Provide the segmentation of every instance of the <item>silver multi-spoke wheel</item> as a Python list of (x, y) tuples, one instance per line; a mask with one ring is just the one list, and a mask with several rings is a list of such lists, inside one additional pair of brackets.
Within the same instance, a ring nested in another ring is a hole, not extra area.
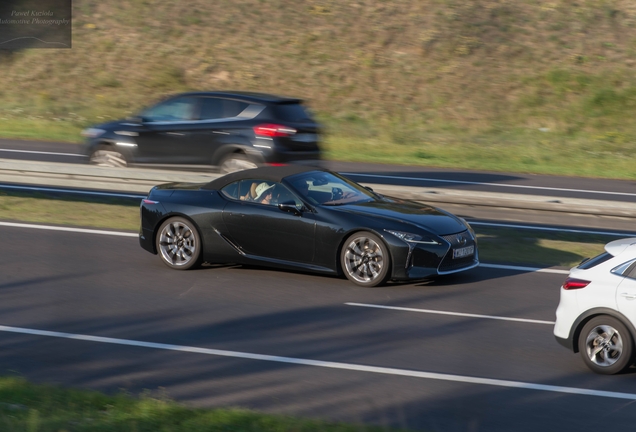
[(599, 316), (588, 322), (582, 329), (579, 341), (579, 348), (585, 362), (590, 368), (596, 372), (604, 374), (612, 374), (617, 373), (623, 370), (631, 364), (632, 351), (633, 347), (631, 336), (623, 324), (615, 318), (607, 316)]
[(345, 243), (341, 256), (343, 270), (348, 279), (359, 285), (371, 287), (379, 285), (385, 281), (390, 265), (390, 259), (384, 243), (374, 234), (365, 232), (353, 234)]
[(608, 325), (600, 325), (593, 328), (587, 335), (586, 340), (585, 349), (590, 361), (602, 367), (607, 367), (615, 364), (621, 356), (623, 351), (623, 341), (621, 335), (612, 327)]
[(157, 248), (163, 261), (171, 268), (184, 269), (190, 268), (198, 264), (201, 253), (201, 245), (200, 238), (196, 230), (189, 221), (182, 218), (172, 218), (164, 222), (160, 228), (157, 240)]
[(91, 154), (89, 161), (92, 164), (100, 166), (109, 167), (127, 167), (127, 162), (124, 156), (119, 152), (115, 150), (103, 148), (100, 148)]
[(230, 173), (250, 169), (257, 168), (257, 164), (251, 161), (241, 154), (232, 154), (224, 159), (220, 167), (220, 173)]

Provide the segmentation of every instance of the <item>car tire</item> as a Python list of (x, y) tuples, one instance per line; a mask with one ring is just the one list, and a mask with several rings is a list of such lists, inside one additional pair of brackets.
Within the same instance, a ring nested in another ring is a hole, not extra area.
[(247, 156), (241, 153), (232, 153), (224, 158), (221, 163), (219, 167), (219, 171), (224, 174), (250, 169), (257, 168), (258, 165), (254, 162), (250, 160)]
[(202, 244), (200, 236), (194, 224), (190, 221), (181, 217), (172, 217), (163, 222), (158, 231), (156, 239), (156, 245), (159, 255), (164, 263), (172, 269), (185, 270), (198, 267), (201, 263), (202, 251)]
[(128, 164), (125, 156), (120, 152), (116, 150), (111, 146), (102, 146), (104, 145), (98, 147), (90, 154), (89, 159), (89, 163), (94, 165), (106, 167), (126, 167)]
[(381, 239), (376, 235), (370, 232), (363, 231), (352, 234), (344, 243), (340, 256), (340, 261), (342, 269), (346, 277), (352, 282), (357, 285), (367, 287), (374, 287), (383, 284), (386, 280), (388, 276), (390, 268), (390, 255), (387, 247)]
[(608, 375), (620, 373), (632, 364), (633, 352), (634, 344), (631, 335), (624, 324), (617, 319), (610, 316), (603, 315), (594, 318), (585, 324), (579, 336), (579, 350), (586, 365), (594, 372)]

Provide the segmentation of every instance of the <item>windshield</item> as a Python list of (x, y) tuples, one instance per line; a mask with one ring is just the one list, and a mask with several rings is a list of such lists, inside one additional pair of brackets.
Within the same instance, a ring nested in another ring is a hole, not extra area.
[(377, 199), (377, 196), (369, 190), (345, 178), (333, 173), (318, 171), (296, 175), (286, 180), (298, 194), (314, 205), (323, 205), (332, 206), (348, 204), (354, 204), (373, 201)]

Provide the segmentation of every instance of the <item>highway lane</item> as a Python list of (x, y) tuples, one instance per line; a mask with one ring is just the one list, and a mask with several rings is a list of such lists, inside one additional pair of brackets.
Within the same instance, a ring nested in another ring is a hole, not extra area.
[[(606, 200), (633, 202), (636, 198), (636, 181), (582, 178), (460, 170), (413, 166), (403, 166), (363, 163), (325, 161), (324, 165), (329, 168), (344, 173), (359, 182), (454, 189), (472, 191), (511, 193), (526, 195), (539, 195), (585, 199)], [(67, 163), (86, 163), (86, 157), (82, 153), (82, 148), (80, 144), (0, 139), (0, 158)]]
[[(34, 380), (111, 391), (123, 388), (133, 392), (164, 387), (171, 397), (200, 406), (242, 406), (272, 412), (434, 431), (535, 431), (549, 423), (552, 429), (563, 431), (601, 428), (607, 424), (624, 430), (636, 420), (629, 400), (465, 382), (471, 377), (633, 394), (636, 373), (604, 378), (587, 371), (580, 359), (555, 343), (550, 324), (505, 321), (473, 317), (375, 309), (346, 304), (357, 303), (547, 321), (553, 321), (559, 286), (565, 275), (482, 269), (430, 283), (397, 284), (375, 289), (361, 289), (342, 279), (307, 274), (230, 266), (211, 267), (189, 272), (170, 271), (154, 256), (140, 249), (135, 238), (0, 226), (0, 234), (9, 251), (0, 264), (0, 325), (236, 352), (443, 374), (440, 380), (249, 359), (89, 341), (0, 332), (0, 371), (14, 371)], [(461, 378), (450, 382), (448, 376)]]

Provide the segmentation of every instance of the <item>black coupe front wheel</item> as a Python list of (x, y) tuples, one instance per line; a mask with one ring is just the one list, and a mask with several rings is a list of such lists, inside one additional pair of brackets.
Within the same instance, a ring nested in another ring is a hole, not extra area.
[(359, 232), (350, 236), (345, 242), (341, 254), (341, 262), (342, 268), (347, 278), (355, 284), (366, 287), (375, 287), (385, 282), (389, 273), (390, 265), (390, 256), (387, 248), (381, 239), (373, 233), (367, 232)]
[(174, 217), (165, 221), (160, 228), (156, 240), (157, 249), (162, 260), (166, 265), (173, 269), (186, 270), (200, 265), (201, 251), (201, 243), (200, 236), (194, 224), (185, 218), (178, 217)]

